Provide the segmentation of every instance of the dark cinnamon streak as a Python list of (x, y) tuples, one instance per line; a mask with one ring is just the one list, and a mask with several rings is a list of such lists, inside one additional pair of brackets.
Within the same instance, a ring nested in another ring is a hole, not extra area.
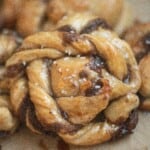
[(19, 111), (18, 109), (19, 119), (22, 121), (20, 122), (25, 122), (26, 118), (26, 115), (27, 109), (30, 104), (29, 95), (26, 95), (23, 100), (21, 104), (20, 103)]
[(120, 125), (119, 129), (118, 130), (113, 137), (112, 140), (120, 139), (122, 137), (128, 134), (131, 134), (133, 129), (135, 128), (138, 122), (138, 112), (139, 111), (135, 110), (131, 112), (128, 119), (124, 122), (121, 124)]
[(50, 125), (42, 125), (40, 121), (38, 119), (35, 113), (35, 109), (33, 104), (30, 101), (30, 106), (28, 107), (29, 111), (29, 121), (36, 130), (47, 135), (51, 135), (54, 136), (55, 134), (55, 132), (61, 132), (61, 131), (65, 133), (72, 133), (76, 131), (82, 127), (78, 125), (74, 126), (76, 125), (67, 125), (69, 126), (59, 123), (54, 123)]
[(64, 43), (68, 43), (69, 44), (73, 42), (76, 42), (78, 40), (79, 36), (75, 33), (65, 32), (63, 35), (63, 37)]
[(100, 112), (94, 119), (93, 122), (100, 123), (98, 122), (103, 122), (107, 119), (106, 118), (104, 114), (104, 111)]
[(23, 71), (24, 66), (21, 64), (17, 64), (12, 66), (7, 67), (7, 71), (6, 76), (9, 77), (14, 77), (19, 73)]
[[(88, 64), (90, 68), (90, 69), (95, 71), (101, 75), (101, 71), (103, 67), (104, 69), (105, 64), (103, 59), (100, 57), (96, 56), (92, 56), (90, 63)], [(95, 82), (94, 80), (92, 86), (88, 89), (87, 89), (85, 93), (86, 93), (86, 96), (91, 96), (100, 94), (100, 91), (103, 85), (104, 84), (100, 81), (102, 80), (96, 80)], [(82, 76), (83, 76), (87, 75), (85, 73), (83, 74), (83, 73), (79, 76), (83, 75)]]
[(76, 30), (72, 27), (69, 25), (65, 25), (60, 27), (59, 26), (58, 31), (66, 32), (69, 32), (76, 33)]
[(105, 61), (103, 60), (104, 59), (98, 56), (92, 56), (89, 66), (91, 67), (89, 68), (99, 73), (101, 73), (101, 69), (105, 67)]
[(92, 86), (85, 91), (85, 95), (88, 96), (92, 96), (100, 94), (100, 91), (103, 85), (101, 81), (102, 80), (99, 80), (95, 82), (95, 84), (94, 82)]
[[(19, 117), (21, 121), (21, 122), (25, 123), (26, 122), (26, 118), (27, 110), (29, 111), (29, 120), (32, 125), (37, 131), (47, 134), (49, 134), (49, 132), (46, 132), (42, 125), (41, 124), (37, 119), (36, 115), (35, 114), (35, 110), (33, 105), (29, 99), (29, 96), (27, 95), (22, 102), (20, 106), (19, 113)], [(51, 135), (51, 132), (50, 133)]]
[(31, 123), (35, 130), (36, 129), (38, 131), (47, 135), (54, 135), (54, 133), (50, 131), (45, 130), (45, 129), (41, 124), (37, 118), (35, 113), (35, 109), (33, 104), (30, 102), (28, 109), (29, 109), (29, 115), (28, 113), (29, 117), (29, 119), (30, 125)]
[(111, 29), (110, 28), (108, 25), (105, 20), (98, 18), (97, 18), (93, 20), (90, 20), (87, 24), (80, 32), (80, 34), (89, 33), (90, 33), (96, 30), (100, 27), (107, 29)]

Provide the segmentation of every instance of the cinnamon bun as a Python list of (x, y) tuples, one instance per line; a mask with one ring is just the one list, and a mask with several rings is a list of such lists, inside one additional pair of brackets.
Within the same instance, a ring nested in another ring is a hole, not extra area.
[[(11, 78), (23, 72), (21, 76), (16, 80), (10, 90), (11, 102), (15, 112), (19, 117), (33, 132), (49, 134), (55, 133), (67, 142), (76, 145), (92, 145), (105, 142), (112, 139), (119, 138), (126, 134), (131, 133), (136, 126), (138, 118), (136, 110), (139, 104), (139, 100), (135, 93), (138, 91), (141, 83), (138, 67), (130, 46), (124, 41), (118, 38), (116, 34), (108, 29), (107, 25), (100, 18), (87, 15), (81, 18), (77, 15), (67, 19), (65, 23), (61, 22), (61, 26), (56, 30), (49, 32), (40, 32), (25, 38), (22, 44), (17, 51), (6, 61), (6, 67), (9, 72)], [(16, 69), (15, 73), (10, 70)]]

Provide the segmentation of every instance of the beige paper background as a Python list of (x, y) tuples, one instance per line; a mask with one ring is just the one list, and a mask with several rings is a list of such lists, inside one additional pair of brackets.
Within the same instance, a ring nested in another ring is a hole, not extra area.
[[(88, 147), (84, 148), (82, 147), (70, 146), (70, 150), (120, 150), (150, 150), (150, 113), (142, 112), (140, 112), (139, 117), (139, 123), (134, 133), (118, 141), (114, 142), (110, 142), (105, 144)], [(36, 135), (32, 133), (28, 130), (25, 128), (21, 128), (18, 132), (11, 136), (4, 138), (0, 139), (0, 143), (1, 147), (2, 150), (57, 150), (57, 139), (48, 136)], [(145, 22), (146, 21), (150, 21), (150, 0), (127, 0), (131, 3), (135, 13), (134, 13), (136, 17)], [(40, 144), (41, 140), (43, 144), (44, 142), (45, 148), (41, 147)]]

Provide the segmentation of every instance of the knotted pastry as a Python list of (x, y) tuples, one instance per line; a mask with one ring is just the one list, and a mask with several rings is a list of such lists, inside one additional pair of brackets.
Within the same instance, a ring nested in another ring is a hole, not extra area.
[(18, 32), (24, 37), (32, 34), (39, 31), (46, 30), (50, 30), (55, 27), (59, 20), (60, 20), (64, 17), (66, 17), (78, 12), (81, 14), (86, 12), (87, 13), (96, 15), (106, 20), (110, 26), (111, 26), (119, 33), (120, 33), (126, 28), (131, 25), (132, 21), (133, 23), (133, 18), (130, 12), (130, 6), (123, 0), (93, 0), (95, 1), (85, 0), (83, 1), (79, 0), (46, 0), (3, 0), (3, 4), (1, 9), (0, 22), (0, 27), (15, 27)]
[(18, 126), (18, 121), (16, 117), (14, 116), (12, 107), (10, 102), (9, 91), (10, 88), (13, 83), (13, 82), (15, 78), (11, 78), (6, 77), (7, 73), (7, 71), (4, 65), (7, 59), (10, 57), (17, 47), (18, 44), (16, 36), (13, 32), (10, 32), (6, 30), (0, 34), (0, 136), (4, 136), (10, 134), (14, 132)]
[(26, 123), (27, 127), (34, 131), (32, 132), (49, 134), (54, 132), (67, 142), (76, 145), (91, 145), (101, 143), (124, 135), (131, 132), (136, 126), (137, 122), (137, 114), (136, 109), (139, 104), (139, 99), (135, 94), (140, 86), (140, 78), (137, 64), (130, 47), (127, 43), (122, 40), (114, 33), (106, 29), (105, 23), (99, 18), (87, 15), (89, 16), (84, 16), (85, 20), (79, 19), (78, 20), (68, 19), (68, 24), (61, 26), (57, 30), (49, 32), (40, 32), (26, 38), (17, 52), (12, 55), (7, 61), (6, 66), (10, 76), (17, 76), (20, 72), (24, 71), (23, 75), (15, 81), (10, 91), (11, 95), (11, 100), (14, 110), (20, 119)]
[(142, 80), (142, 84), (140, 89), (139, 91), (141, 99), (141, 104), (140, 108), (145, 110), (149, 110), (150, 112), (150, 66), (149, 68), (150, 60), (150, 53), (149, 55), (150, 49), (150, 23), (139, 23), (137, 24), (136, 24), (128, 30), (124, 36), (125, 40), (130, 44), (132, 48), (136, 58), (139, 63), (139, 67)]

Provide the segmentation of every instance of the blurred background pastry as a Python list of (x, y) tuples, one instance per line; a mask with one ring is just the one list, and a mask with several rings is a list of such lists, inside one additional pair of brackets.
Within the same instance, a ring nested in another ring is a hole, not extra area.
[(87, 13), (95, 15), (105, 20), (108, 24), (113, 29), (120, 34), (128, 27), (132, 24), (134, 18), (132, 14), (132, 8), (130, 8), (130, 6), (126, 1), (122, 0), (96, 0), (92, 1), (88, 0), (83, 1), (79, 0), (46, 0), (48, 1), (42, 0), (4, 0), (1, 2), (0, 13), (0, 27), (9, 27), (14, 28), (24, 37), (32, 34), (39, 31), (46, 30), (51, 30), (56, 27), (57, 22), (63, 18), (71, 15), (77, 13), (77, 12), (81, 14), (83, 13)]
[(142, 80), (142, 84), (140, 89), (139, 92), (141, 101), (141, 105), (140, 108), (144, 110), (149, 110), (150, 112), (150, 65), (150, 53), (149, 55), (150, 49), (150, 22), (146, 23), (141, 23), (137, 22), (137, 23), (127, 30), (124, 35), (124, 38), (131, 46), (135, 56), (139, 64), (139, 67)]

